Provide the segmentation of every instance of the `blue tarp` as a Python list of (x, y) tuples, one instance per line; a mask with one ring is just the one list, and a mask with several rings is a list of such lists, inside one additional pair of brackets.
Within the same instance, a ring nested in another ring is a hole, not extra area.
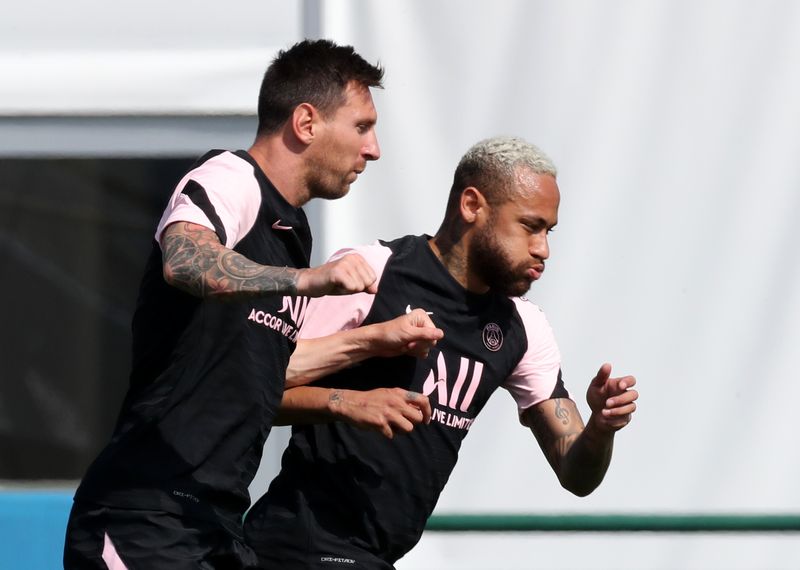
[(0, 491), (0, 570), (56, 570), (63, 568), (62, 559), (65, 527), (72, 503), (73, 491)]

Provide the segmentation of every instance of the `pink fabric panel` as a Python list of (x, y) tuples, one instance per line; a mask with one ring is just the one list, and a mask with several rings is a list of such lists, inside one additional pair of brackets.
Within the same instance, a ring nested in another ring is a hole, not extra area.
[(197, 168), (189, 172), (178, 184), (156, 230), (155, 239), (160, 242), (161, 233), (168, 225), (175, 222), (191, 222), (214, 230), (213, 225), (202, 211), (185, 195), (180, 192), (190, 180), (194, 180), (204, 188), (226, 231), (227, 243), (222, 244), (229, 248), (233, 248), (243, 236), (249, 232), (255, 222), (261, 203), (261, 193), (257, 181), (253, 175), (253, 166), (231, 152), (224, 152), (207, 161)]
[(104, 546), (102, 554), (102, 558), (109, 570), (127, 570), (127, 566), (122, 561), (116, 551), (114, 546), (107, 533), (104, 536)]
[[(328, 296), (310, 299), (298, 338), (303, 339), (317, 338), (330, 335), (339, 331), (352, 329), (361, 325), (369, 312), (374, 301), (374, 295), (365, 293), (343, 296)], [(391, 249), (376, 243), (371, 245), (345, 249), (336, 252), (328, 261), (334, 260), (350, 254), (360, 254), (370, 265), (375, 273), (379, 283), (387, 261), (391, 254)]]
[(514, 298), (513, 300), (523, 321), (528, 339), (528, 349), (510, 376), (504, 382), (503, 387), (509, 391), (516, 402), (521, 417), (524, 410), (549, 398), (555, 388), (561, 364), (561, 356), (551, 328), (544, 314), (540, 308), (524, 298)]

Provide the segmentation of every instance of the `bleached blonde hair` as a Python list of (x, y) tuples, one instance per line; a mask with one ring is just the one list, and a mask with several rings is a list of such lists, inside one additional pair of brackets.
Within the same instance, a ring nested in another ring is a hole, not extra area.
[(448, 203), (448, 210), (453, 202), (457, 203), (462, 191), (469, 186), (478, 188), (490, 204), (499, 204), (511, 198), (515, 180), (519, 168), (525, 168), (537, 174), (544, 174), (557, 177), (557, 170), (553, 162), (541, 149), (519, 137), (505, 136), (497, 136), (480, 141), (471, 147), (462, 157), (456, 169)]

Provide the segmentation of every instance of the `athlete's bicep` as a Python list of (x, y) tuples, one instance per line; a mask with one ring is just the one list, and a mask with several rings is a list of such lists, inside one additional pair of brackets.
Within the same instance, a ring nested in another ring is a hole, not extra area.
[(222, 249), (218, 236), (215, 232), (203, 226), (187, 222), (175, 222), (166, 227), (161, 237), (162, 265), (164, 279), (169, 284), (196, 296), (203, 297), (206, 290), (205, 277), (206, 270), (216, 263)]
[(557, 471), (564, 457), (585, 426), (574, 401), (568, 398), (551, 398), (543, 401), (525, 410), (521, 418), (524, 424), (530, 428), (552, 467)]
[(162, 258), (164, 266), (165, 277), (169, 282), (171, 277), (178, 277), (185, 275), (199, 276), (213, 263), (215, 263), (223, 247), (216, 233), (204, 226), (189, 222), (175, 222), (166, 227), (161, 237)]

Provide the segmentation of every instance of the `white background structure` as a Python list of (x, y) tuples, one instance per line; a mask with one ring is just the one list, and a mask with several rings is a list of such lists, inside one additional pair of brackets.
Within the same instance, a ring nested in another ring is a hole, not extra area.
[[(551, 2), (540, 0), (370, 2), (366, 0), (306, 2), (232, 0), (226, 3), (142, 0), (112, 6), (93, 0), (63, 4), (36, 1), (14, 6), (0, 24), (0, 153), (60, 151), (37, 139), (51, 117), (74, 117), (55, 126), (85, 133), (72, 143), (92, 151), (200, 153), (213, 146), (248, 147), (256, 125), (235, 115), (254, 115), (257, 87), (270, 55), (310, 32), (345, 43), (386, 66), (386, 90), (376, 93), (383, 158), (368, 167), (346, 199), (313, 208), (318, 260), (342, 246), (438, 229), (456, 162), (471, 143), (496, 134), (520, 135), (543, 148), (558, 165), (562, 202), (548, 270), (528, 295), (546, 310), (562, 349), (565, 380), (586, 415), (585, 387), (603, 361), (638, 377), (641, 397), (634, 423), (618, 435), (613, 463), (604, 484), (589, 498), (578, 499), (561, 490), (530, 433), (519, 425), (511, 398), (498, 392), (471, 429), (457, 467), (437, 507), (437, 513), (800, 513), (800, 454), (795, 417), (800, 388), (797, 368), (800, 349), (800, 82), (800, 4), (791, 0), (742, 1), (630, 0)], [(504, 568), (727, 569), (800, 568), (797, 535), (509, 534), (427, 535), (398, 566), (399, 570)], [(147, 137), (180, 115), (202, 125), (207, 115), (229, 116), (238, 126), (215, 139), (221, 118), (205, 130)], [(268, 443), (267, 463), (253, 491), (260, 492), (279, 455), (285, 429)], [(118, 141), (120, 120), (135, 142)], [(46, 11), (50, 27), (37, 16)]]

